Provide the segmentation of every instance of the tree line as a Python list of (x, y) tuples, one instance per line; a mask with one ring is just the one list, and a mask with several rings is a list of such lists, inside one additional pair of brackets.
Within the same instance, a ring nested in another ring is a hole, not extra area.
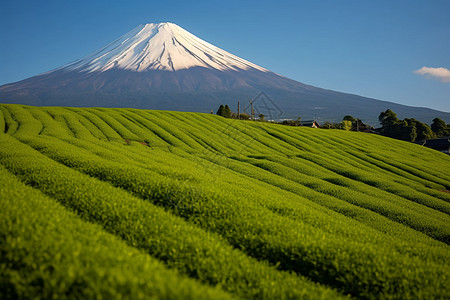
[[(220, 106), (216, 113), (218, 115), (226, 118), (237, 119), (245, 120), (249, 120), (251, 116), (249, 114), (245, 113), (239, 113), (239, 114), (231, 111), (230, 107), (227, 105), (220, 105)], [(260, 121), (264, 121), (265, 120), (265, 116), (263, 114), (259, 114), (259, 119)]]
[(382, 135), (397, 139), (414, 142), (417, 141), (421, 141), (450, 135), (450, 124), (446, 124), (442, 119), (438, 118), (433, 119), (431, 126), (425, 123), (419, 121), (413, 118), (406, 118), (402, 120), (398, 119), (396, 113), (389, 109), (379, 114), (379, 118), (378, 118), (382, 126), (380, 132)]
[(322, 124), (320, 128), (327, 129), (339, 129), (349, 131), (359, 131), (374, 130), (374, 128), (373, 127), (362, 122), (362, 120), (349, 115), (346, 115), (340, 123), (332, 123), (327, 121)]
[[(397, 114), (389, 109), (380, 113), (378, 118), (382, 128), (376, 129), (370, 125), (364, 124), (361, 120), (348, 115), (343, 118), (342, 122), (338, 123), (324, 122), (320, 127), (324, 129), (338, 129), (350, 131), (358, 131), (375, 132), (388, 137), (412, 142), (419, 141), (447, 136), (450, 136), (450, 124), (446, 124), (446, 122), (439, 118), (433, 119), (431, 126), (425, 123), (419, 121), (413, 118), (406, 118), (402, 120), (398, 119)], [(220, 105), (216, 114), (226, 118), (249, 120), (251, 116), (243, 112), (238, 114), (232, 111), (228, 105)], [(284, 120), (276, 123), (284, 125), (297, 126), (301, 126), (300, 117), (295, 120)], [(265, 115), (259, 114), (259, 121), (265, 121)]]

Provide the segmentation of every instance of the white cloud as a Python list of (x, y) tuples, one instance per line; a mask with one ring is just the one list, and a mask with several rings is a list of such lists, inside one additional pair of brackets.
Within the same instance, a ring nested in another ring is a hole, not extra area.
[(413, 71), (416, 75), (417, 74), (424, 76), (429, 79), (434, 79), (439, 80), (443, 82), (450, 82), (450, 70), (446, 68), (442, 67), (437, 68), (429, 67), (422, 67), (421, 69)]

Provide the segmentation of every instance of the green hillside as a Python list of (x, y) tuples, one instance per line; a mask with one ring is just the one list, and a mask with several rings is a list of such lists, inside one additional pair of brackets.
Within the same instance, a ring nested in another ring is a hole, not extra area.
[(418, 145), (364, 133), (285, 126), (260, 122), (231, 120), (208, 114), (127, 109), (40, 107), (1, 104), (0, 123), (0, 299), (159, 299), (441, 299), (450, 299), (450, 156)]

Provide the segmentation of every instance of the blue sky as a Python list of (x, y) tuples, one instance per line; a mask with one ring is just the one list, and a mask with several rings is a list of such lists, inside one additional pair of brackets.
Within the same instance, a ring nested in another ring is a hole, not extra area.
[[(90, 53), (115, 39), (142, 23), (171, 21), (201, 38), (223, 49), (279, 74), (301, 82), (324, 88), (415, 106), (429, 107), (450, 112), (450, 49), (450, 1), (427, 0), (419, 1), (389, 0), (368, 1), (363, 0), (253, 1), (133, 1), (104, 0), (94, 1), (45, 0), (39, 1), (1, 0), (0, 5), (0, 85), (24, 79), (53, 69)], [(413, 73), (423, 67), (431, 68)]]

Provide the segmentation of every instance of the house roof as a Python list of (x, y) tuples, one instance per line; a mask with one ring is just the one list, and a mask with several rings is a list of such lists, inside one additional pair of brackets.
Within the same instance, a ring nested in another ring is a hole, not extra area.
[(314, 123), (318, 124), (317, 121), (313, 120), (304, 120), (306, 121), (300, 120), (300, 124), (303, 126), (313, 125)]
[(423, 145), (431, 148), (438, 147), (450, 147), (450, 139), (448, 138), (441, 138), (437, 139), (434, 139), (426, 140), (424, 144)]

